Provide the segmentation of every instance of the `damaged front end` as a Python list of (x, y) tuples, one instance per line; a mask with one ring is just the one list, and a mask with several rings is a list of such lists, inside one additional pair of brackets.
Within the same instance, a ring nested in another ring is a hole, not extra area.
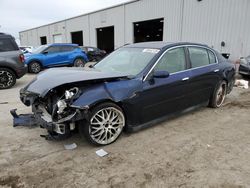
[(88, 106), (81, 107), (73, 105), (74, 101), (82, 94), (82, 90), (77, 87), (74, 87), (66, 90), (62, 88), (53, 89), (49, 91), (45, 97), (39, 97), (39, 95), (28, 91), (23, 89), (20, 92), (20, 98), (23, 103), (28, 106), (32, 106), (32, 110), (33, 114), (25, 114), (17, 115), (16, 110), (12, 110), (11, 113), (14, 119), (13, 126), (34, 126), (38, 125), (42, 128), (48, 129), (48, 135), (41, 135), (47, 139), (58, 139), (67, 137), (71, 134), (69, 133), (75, 129), (76, 120), (77, 121), (81, 120), (87, 117)]

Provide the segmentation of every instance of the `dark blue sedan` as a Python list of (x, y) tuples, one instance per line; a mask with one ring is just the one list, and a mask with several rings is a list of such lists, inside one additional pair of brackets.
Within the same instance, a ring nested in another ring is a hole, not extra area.
[(77, 68), (61, 68), (48, 70), (38, 75), (33, 81), (20, 91), (20, 97), (23, 103), (28, 106), (31, 105), (36, 118), (36, 123), (48, 130), (47, 138), (61, 138), (69, 136), (72, 131), (77, 127), (80, 133), (90, 142), (97, 145), (106, 145), (115, 141), (120, 135), (124, 129), (128, 131), (134, 131), (160, 122), (171, 116), (180, 114), (201, 106), (209, 106), (214, 108), (218, 108), (223, 104), (226, 94), (230, 93), (233, 87), (235, 71), (234, 66), (223, 57), (219, 53), (205, 45), (190, 43), (175, 43), (152, 42), (128, 45), (118, 49), (95, 65), (91, 68), (75, 69)]
[(87, 55), (81, 49), (78, 45), (74, 44), (65, 44), (61, 43), (63, 44), (55, 44), (43, 45), (32, 51), (32, 53), (26, 53), (25, 56), (25, 63), (28, 67), (28, 71), (32, 73), (38, 73), (44, 68), (54, 67), (61, 66), (70, 66), (83, 67), (88, 60)]

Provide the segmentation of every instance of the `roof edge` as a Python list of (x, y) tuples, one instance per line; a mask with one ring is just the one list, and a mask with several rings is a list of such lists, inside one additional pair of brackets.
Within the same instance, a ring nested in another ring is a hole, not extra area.
[(36, 29), (47, 26), (51, 25), (65, 21), (66, 21), (76, 18), (89, 15), (99, 12), (110, 9), (122, 6), (129, 4), (134, 3), (138, 1), (141, 1), (139, 0), (131, 0), (123, 3), (121, 3), (114, 5), (104, 8), (93, 11), (78, 15), (78, 16), (71, 17), (66, 19), (61, 20), (46, 24), (36, 27), (35, 27), (28, 29), (20, 31), (19, 30), (19, 34), (23, 32), (24, 32)]

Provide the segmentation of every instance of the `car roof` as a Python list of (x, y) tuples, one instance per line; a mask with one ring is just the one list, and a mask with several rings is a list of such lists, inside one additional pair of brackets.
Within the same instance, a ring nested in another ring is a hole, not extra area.
[(87, 48), (96, 48), (98, 47), (90, 46), (82, 46), (80, 47)]
[(13, 38), (13, 36), (12, 35), (0, 32), (0, 38)]
[(162, 49), (168, 47), (170, 47), (182, 45), (197, 45), (207, 47), (207, 45), (197, 43), (185, 42), (140, 42), (142, 43), (137, 43), (125, 45), (124, 47), (127, 48), (125, 47), (140, 48), (147, 48)]
[(79, 46), (77, 44), (65, 43), (52, 43), (54, 44), (49, 44), (49, 46)]

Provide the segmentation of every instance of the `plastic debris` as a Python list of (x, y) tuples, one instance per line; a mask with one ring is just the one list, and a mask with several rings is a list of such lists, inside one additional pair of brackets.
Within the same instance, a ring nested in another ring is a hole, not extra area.
[(64, 147), (66, 150), (72, 150), (78, 147), (77, 146), (75, 143), (71, 143), (73, 144), (65, 144)]
[(97, 149), (96, 153), (99, 157), (103, 157), (109, 154), (104, 150), (102, 149), (98, 150)]
[(248, 81), (241, 79), (235, 81), (235, 86), (242, 88), (247, 89), (249, 88)]

